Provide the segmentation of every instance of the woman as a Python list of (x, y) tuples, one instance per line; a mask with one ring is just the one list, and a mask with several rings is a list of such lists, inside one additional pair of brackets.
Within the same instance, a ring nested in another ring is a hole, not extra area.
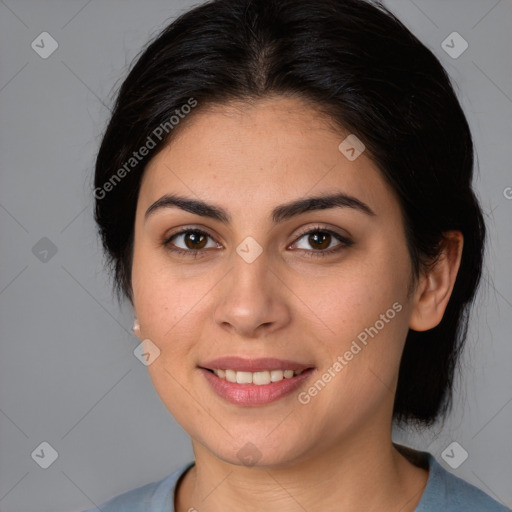
[(445, 72), (438, 60), (386, 8), (360, 0), (216, 0), (189, 11), (164, 30), (145, 50), (122, 85), (96, 161), (96, 219), (120, 292), (131, 301), (136, 317), (134, 331), (142, 343), (141, 353), (161, 400), (191, 438), (196, 460), (164, 479), (127, 492), (99, 506), (102, 511), (308, 511), (502, 511), (507, 509), (481, 491), (446, 472), (430, 454), (392, 444), (391, 423), (429, 425), (448, 412), (455, 365), (465, 339), (468, 312), (480, 280), (485, 234), (482, 212), (472, 189), (473, 147), (469, 127)]

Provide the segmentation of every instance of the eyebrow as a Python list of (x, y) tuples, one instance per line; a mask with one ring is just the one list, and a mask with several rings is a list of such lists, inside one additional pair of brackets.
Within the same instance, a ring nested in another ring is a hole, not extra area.
[[(369, 216), (377, 216), (374, 212), (367, 204), (353, 196), (342, 193), (332, 194), (308, 197), (280, 205), (273, 209), (271, 215), (272, 220), (275, 224), (283, 222), (293, 217), (310, 211), (337, 208), (348, 208), (353, 209)], [(226, 210), (221, 207), (198, 200), (172, 194), (166, 194), (149, 206), (145, 213), (145, 220), (158, 211), (170, 208), (178, 208), (187, 212), (219, 221), (225, 224), (230, 224), (232, 219), (230, 214)]]

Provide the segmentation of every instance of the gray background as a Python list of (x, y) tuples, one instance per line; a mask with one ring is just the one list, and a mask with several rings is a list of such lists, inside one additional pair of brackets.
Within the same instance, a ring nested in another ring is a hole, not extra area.
[[(92, 164), (111, 105), (113, 86), (126, 75), (126, 67), (144, 44), (172, 18), (194, 4), (180, 0), (0, 1), (0, 223), (1, 243), (0, 266), (0, 512), (69, 512), (90, 507), (115, 494), (161, 478), (193, 458), (189, 439), (158, 399), (145, 368), (132, 354), (139, 341), (131, 333), (132, 313), (128, 305), (120, 309), (112, 298), (92, 220)], [(512, 120), (512, 2), (508, 0), (389, 0), (386, 4), (441, 59), (455, 82), (474, 134), (480, 170), (475, 184), (488, 220), (490, 235), (484, 280), (473, 311), (467, 349), (463, 359), (453, 413), (444, 424), (423, 433), (395, 431), (397, 441), (431, 451), (445, 467), (512, 507), (512, 445), (511, 332), (512, 325), (511, 240), (512, 188), (511, 158)], [(457, 469), (451, 469), (440, 455), (452, 441), (457, 441), (470, 455)], [(30, 45), (43, 31), (49, 32), (60, 46), (49, 58), (43, 60)], [(48, 469), (41, 469), (31, 454), (45, 440), (58, 452), (58, 457)], [(440, 45), (455, 30), (470, 44), (467, 50), (455, 60)]]

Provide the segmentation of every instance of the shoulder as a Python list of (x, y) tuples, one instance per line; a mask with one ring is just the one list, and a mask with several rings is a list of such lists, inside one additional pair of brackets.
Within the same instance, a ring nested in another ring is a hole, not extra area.
[(481, 490), (449, 472), (440, 465), (431, 454), (425, 453), (425, 455), (428, 459), (430, 473), (426, 488), (418, 506), (415, 512), (430, 512), (442, 510), (445, 512), (465, 512), (473, 510), (477, 510), (480, 512), (510, 512), (510, 510), (492, 498)]
[(176, 484), (179, 479), (194, 463), (192, 462), (185, 465), (161, 480), (149, 483), (115, 496), (102, 503), (96, 507), (83, 512), (96, 512), (100, 510), (103, 512), (139, 512), (143, 510), (147, 512), (174, 512), (174, 492)]

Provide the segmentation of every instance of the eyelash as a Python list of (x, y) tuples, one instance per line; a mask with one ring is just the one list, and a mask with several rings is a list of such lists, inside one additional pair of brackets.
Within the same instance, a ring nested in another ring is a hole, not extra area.
[[(298, 249), (306, 252), (307, 257), (325, 257), (337, 252), (344, 248), (352, 246), (354, 242), (334, 231), (319, 226), (315, 226), (299, 234), (292, 245), (296, 244), (300, 239), (307, 235), (315, 233), (322, 233), (331, 235), (341, 243), (328, 250), (314, 250)], [(185, 227), (164, 240), (163, 245), (166, 249), (176, 254), (186, 256), (192, 256), (196, 259), (202, 253), (204, 254), (205, 249), (189, 249), (173, 248), (171, 245), (171, 241), (179, 235), (189, 233), (195, 233), (209, 237), (213, 239), (209, 233), (200, 229), (195, 228)]]

